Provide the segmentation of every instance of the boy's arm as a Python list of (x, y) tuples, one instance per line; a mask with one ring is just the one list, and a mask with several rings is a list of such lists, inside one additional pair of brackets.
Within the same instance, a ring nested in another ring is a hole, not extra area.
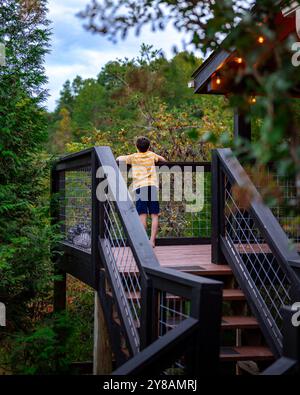
[(121, 156), (120, 156), (116, 158), (116, 161), (122, 162), (125, 161), (126, 163), (127, 159), (127, 156), (125, 155)]
[(132, 155), (123, 155), (116, 158), (117, 163), (118, 162), (124, 162), (128, 165), (131, 165), (131, 161)]
[(167, 160), (163, 157), (159, 155), (156, 154), (157, 160), (157, 162), (167, 162)]

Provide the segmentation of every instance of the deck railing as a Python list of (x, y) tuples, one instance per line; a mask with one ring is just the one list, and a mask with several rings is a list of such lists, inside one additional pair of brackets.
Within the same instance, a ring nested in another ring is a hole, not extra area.
[[(109, 147), (98, 147), (76, 154), (72, 154), (58, 161), (53, 171), (53, 192), (58, 195), (58, 221), (61, 225), (63, 254), (59, 262), (59, 268), (73, 275), (93, 287), (99, 294), (117, 366), (121, 366), (130, 358), (132, 364), (139, 365), (142, 350), (147, 349), (147, 355), (155, 355), (162, 363), (159, 373), (199, 372), (199, 366), (204, 374), (218, 368), (220, 318), (221, 314), (222, 284), (216, 281), (161, 268), (151, 246), (147, 235), (138, 217), (134, 204), (129, 195), (128, 189), (111, 151)], [(187, 336), (194, 347), (185, 349)], [(165, 353), (166, 347), (173, 352), (167, 357)]]
[(221, 312), (221, 287), (217, 282), (168, 269), (160, 268), (144, 268), (150, 281), (151, 287), (152, 302), (149, 306), (149, 322), (152, 322), (151, 329), (151, 338), (150, 345), (118, 369), (114, 374), (137, 374), (154, 376), (158, 374), (171, 375), (178, 374), (209, 375), (218, 373), (220, 320)]
[[(160, 225), (157, 243), (159, 245), (188, 244), (210, 244), (211, 238), (211, 166), (210, 162), (169, 162), (161, 164), (159, 162), (156, 167), (159, 183), (159, 198), (161, 210), (160, 217)], [(132, 178), (131, 167), (120, 163), (120, 167), (123, 175), (127, 181), (127, 185), (134, 201), (134, 193), (131, 188)]]
[(270, 209), (263, 203), (260, 195), (243, 168), (229, 149), (214, 150), (212, 167), (213, 175), (213, 219), (212, 258), (214, 263), (219, 263), (225, 260), (229, 263), (236, 277), (261, 325), (263, 331), (274, 353), (278, 355), (282, 354), (282, 334), (283, 326), (282, 307), (300, 300), (300, 279), (299, 275), (300, 263), (298, 252), (289, 239)]

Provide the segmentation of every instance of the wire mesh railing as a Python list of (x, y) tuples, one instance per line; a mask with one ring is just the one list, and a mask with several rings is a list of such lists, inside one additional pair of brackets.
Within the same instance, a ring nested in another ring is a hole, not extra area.
[[(280, 354), (282, 349), (282, 333), (283, 325), (282, 308), (295, 302), (300, 295), (300, 280), (297, 274), (293, 269), (291, 262), (298, 262), (299, 256), (279, 223), (280, 219), (281, 207), (274, 205), (272, 210), (263, 203), (262, 197), (258, 192), (248, 175), (229, 149), (221, 149), (215, 151), (213, 155), (213, 164), (214, 172), (213, 190), (218, 204), (213, 211), (213, 221), (216, 231), (212, 240), (213, 256), (213, 261), (217, 263), (225, 257), (232, 267), (241, 287), (252, 303), (254, 313), (260, 321), (261, 327), (274, 352)], [(284, 183), (285, 193), (290, 196), (293, 192), (288, 184)], [(276, 220), (276, 213), (280, 216)]]
[(104, 217), (103, 226), (104, 224), (103, 235), (103, 246), (108, 259), (107, 264), (109, 265), (114, 276), (115, 288), (115, 292), (118, 292), (120, 300), (122, 304), (120, 307), (125, 314), (130, 327), (131, 333), (135, 341), (135, 345), (139, 350), (140, 344), (138, 329), (140, 327), (141, 305), (140, 301), (141, 297), (141, 285), (139, 268), (136, 262), (126, 236), (124, 228), (114, 204), (111, 200), (109, 194), (106, 194), (106, 199), (103, 205), (104, 209), (103, 213)]
[[(166, 185), (166, 172), (158, 172), (160, 183), (160, 203), (161, 209), (159, 238), (205, 238), (209, 239), (211, 236), (211, 175), (207, 168), (202, 167), (200, 163), (194, 167), (184, 166), (183, 170), (186, 178), (190, 180), (191, 184), (191, 191), (185, 193), (185, 183), (184, 178), (176, 180), (176, 173), (168, 179)], [(170, 194), (164, 194), (164, 190), (167, 184)], [(180, 191), (178, 194), (178, 188)]]
[(255, 176), (253, 182), (260, 192), (263, 198), (267, 200), (268, 205), (291, 241), (295, 243), (300, 243), (300, 226), (299, 221), (297, 218), (299, 214), (299, 197), (297, 197), (297, 192), (295, 180), (290, 177), (280, 175), (274, 170), (270, 167), (262, 170), (260, 177)]
[(173, 329), (190, 316), (190, 306), (191, 302), (187, 299), (173, 294), (162, 291), (160, 291), (158, 296), (159, 312), (158, 318), (159, 326), (158, 333), (159, 331), (159, 336), (165, 335), (168, 331)]
[[(191, 300), (165, 291), (160, 291), (158, 294), (158, 303), (159, 307), (158, 316), (158, 336), (162, 337), (171, 330), (177, 327), (185, 320), (191, 316)], [(163, 370), (162, 375), (184, 375), (186, 372), (186, 359), (184, 354), (167, 368)]]
[(91, 232), (92, 210), (92, 183), (91, 166), (86, 166), (77, 169), (59, 172), (59, 221), (61, 225), (61, 230), (64, 237), (64, 241), (74, 247), (80, 249), (90, 252), (91, 248)]
[[(164, 169), (158, 170), (160, 187), (159, 194), (161, 211), (160, 218), (160, 227), (158, 239), (169, 239), (174, 240), (195, 238), (200, 242), (202, 238), (208, 241), (211, 236), (211, 180), (210, 165), (206, 163), (196, 163), (192, 166), (164, 165)], [(60, 192), (59, 203), (59, 218), (65, 242), (76, 248), (91, 252), (91, 224), (92, 206), (91, 199), (92, 183), (91, 166), (85, 166), (72, 170), (59, 172), (59, 188)], [(184, 171), (186, 179), (190, 179), (192, 187), (190, 191), (185, 187)], [(133, 201), (135, 195), (132, 193)]]
[[(160, 224), (158, 238), (161, 241), (165, 240), (174, 241), (193, 239), (197, 242), (204, 240), (208, 243), (211, 236), (211, 172), (210, 163), (204, 162), (197, 162), (193, 163), (168, 163), (157, 167), (157, 172), (159, 183), (158, 193), (160, 206)], [(127, 185), (131, 194), (133, 201), (135, 200), (135, 194), (131, 187), (132, 185), (132, 175), (130, 167), (127, 170), (122, 168), (122, 174), (127, 180)]]
[(244, 281), (247, 281), (254, 293), (260, 306), (261, 310), (268, 319), (269, 326), (280, 346), (282, 346), (282, 322), (281, 307), (288, 305), (292, 302), (291, 291), (291, 282), (274, 255), (265, 239), (256, 225), (254, 219), (249, 211), (242, 208), (232, 192), (232, 184), (227, 180), (225, 190), (225, 207), (224, 211), (225, 227), (225, 238), (234, 252), (244, 277)]

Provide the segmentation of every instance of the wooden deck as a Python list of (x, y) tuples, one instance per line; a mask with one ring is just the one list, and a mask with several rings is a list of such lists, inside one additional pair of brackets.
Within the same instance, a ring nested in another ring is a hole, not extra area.
[[(211, 245), (173, 245), (171, 246), (157, 246), (154, 250), (159, 262), (162, 267), (170, 268), (181, 271), (206, 276), (218, 276), (231, 275), (232, 271), (228, 265), (217, 265), (211, 263)], [(131, 249), (127, 247), (116, 247), (112, 249), (114, 258), (117, 263), (119, 271), (124, 273), (133, 273), (138, 271)]]
[(228, 265), (216, 265), (211, 263), (211, 245), (177, 245), (172, 246), (157, 246), (154, 251), (161, 265), (161, 266), (187, 272), (191, 272), (200, 275), (228, 275), (232, 273)]

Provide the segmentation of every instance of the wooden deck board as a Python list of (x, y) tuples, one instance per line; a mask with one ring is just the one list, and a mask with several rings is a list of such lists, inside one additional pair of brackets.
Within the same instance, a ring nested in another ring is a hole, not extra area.
[[(232, 271), (228, 265), (216, 265), (211, 263), (211, 245), (180, 245), (176, 246), (157, 246), (154, 251), (162, 267), (170, 268), (199, 275), (213, 276), (214, 275), (231, 275)], [(113, 253), (119, 267), (120, 272), (129, 273), (138, 272), (130, 248), (121, 248), (114, 248)]]
[(154, 251), (158, 259), (162, 266), (195, 266), (211, 264), (211, 245), (176, 245), (174, 246), (157, 246)]
[(228, 265), (216, 265), (211, 263), (211, 245), (178, 245), (176, 246), (159, 246), (155, 248), (155, 253), (159, 261), (162, 266), (186, 272), (194, 273), (198, 275), (228, 275), (232, 273)]
[(240, 347), (221, 347), (221, 351), (220, 356), (222, 361), (233, 361), (254, 360), (270, 360), (274, 358), (274, 356), (268, 347), (261, 346), (244, 346)]

